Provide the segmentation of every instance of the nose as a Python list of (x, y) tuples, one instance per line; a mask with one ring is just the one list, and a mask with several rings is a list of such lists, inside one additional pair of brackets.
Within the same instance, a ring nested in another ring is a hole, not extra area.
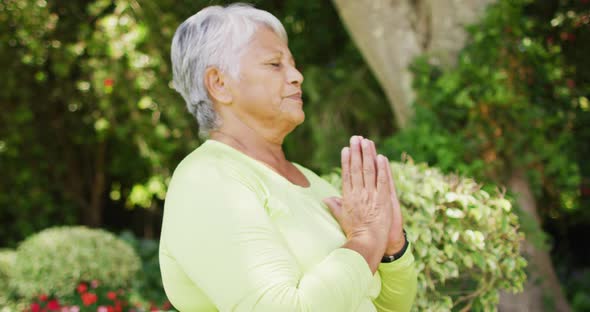
[(300, 71), (294, 66), (289, 66), (289, 70), (287, 74), (287, 78), (290, 84), (296, 85), (296, 86), (300, 87), (302, 83), (304, 78)]

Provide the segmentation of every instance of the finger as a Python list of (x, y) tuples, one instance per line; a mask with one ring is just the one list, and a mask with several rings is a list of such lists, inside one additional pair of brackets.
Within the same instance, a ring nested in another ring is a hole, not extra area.
[(384, 202), (391, 200), (390, 196), (389, 181), (389, 176), (387, 172), (387, 159), (382, 155), (378, 155), (377, 158), (378, 169), (377, 172), (377, 200), (382, 206)]
[(389, 185), (389, 189), (391, 196), (397, 200), (397, 196), (395, 186), (395, 182), (393, 178), (392, 173), (391, 167), (388, 160), (387, 161), (387, 169)]
[(373, 154), (370, 145), (370, 140), (363, 139), (361, 143), (362, 150), (363, 172), (364, 185), (369, 194), (373, 194), (375, 190), (376, 186), (376, 173), (375, 162)]
[[(373, 141), (369, 140), (372, 154), (373, 156), (374, 164), (375, 168), (378, 168), (377, 163), (377, 156), (376, 149), (375, 145)], [(376, 184), (376, 179), (375, 181), (375, 186)]]
[(341, 156), (342, 178), (342, 191), (343, 195), (349, 193), (351, 189), (351, 185), (350, 164), (350, 151), (349, 147), (344, 147), (341, 152)]
[(364, 186), (363, 180), (362, 165), (362, 157), (360, 149), (360, 140), (358, 136), (353, 136), (350, 141), (351, 147), (350, 164), (351, 186), (352, 190), (357, 189), (362, 189)]
[(377, 167), (377, 156), (376, 149), (375, 145), (373, 141), (369, 140), (370, 141), (370, 145), (374, 161), (375, 165), (376, 169)]
[(390, 196), (392, 201), (394, 221), (399, 224), (403, 224), (401, 209), (395, 186), (395, 182), (393, 178), (391, 167), (388, 160), (387, 169), (389, 184), (389, 188)]

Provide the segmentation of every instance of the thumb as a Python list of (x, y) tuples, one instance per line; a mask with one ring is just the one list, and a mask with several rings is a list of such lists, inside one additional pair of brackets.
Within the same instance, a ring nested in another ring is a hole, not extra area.
[(342, 203), (340, 198), (336, 197), (330, 197), (323, 199), (323, 201), (328, 207), (335, 218), (339, 221), (342, 214)]

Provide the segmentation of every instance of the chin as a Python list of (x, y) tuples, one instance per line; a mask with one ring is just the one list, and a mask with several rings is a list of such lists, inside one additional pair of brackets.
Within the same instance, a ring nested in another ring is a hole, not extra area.
[(294, 114), (293, 119), (294, 123), (297, 125), (299, 125), (303, 123), (305, 119), (305, 114), (302, 109), (300, 111)]

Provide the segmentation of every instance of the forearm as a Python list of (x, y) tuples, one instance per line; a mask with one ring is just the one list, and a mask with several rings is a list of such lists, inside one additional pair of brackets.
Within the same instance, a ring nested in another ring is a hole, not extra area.
[(382, 280), (382, 287), (378, 298), (373, 301), (379, 312), (408, 311), (410, 310), (415, 298), (417, 287), (417, 273), (415, 268), (415, 264), (410, 245), (401, 258), (393, 262), (380, 264), (378, 269)]

